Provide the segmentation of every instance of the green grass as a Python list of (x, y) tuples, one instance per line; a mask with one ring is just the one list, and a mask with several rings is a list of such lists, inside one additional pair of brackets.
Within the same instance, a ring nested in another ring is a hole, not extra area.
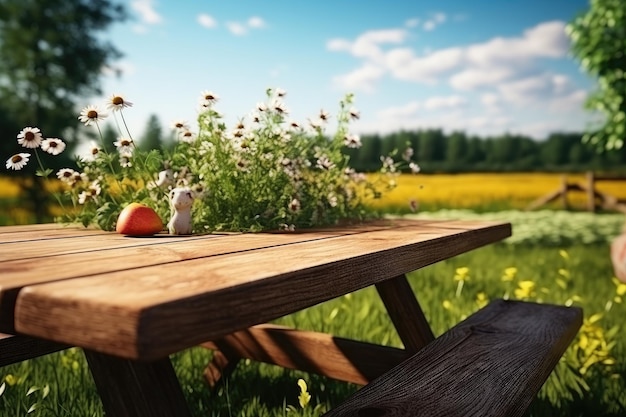
[[(621, 326), (626, 312), (626, 296), (621, 304), (614, 301), (616, 286), (613, 281), (607, 243), (556, 246), (521, 244), (503, 244), (491, 245), (423, 269), (409, 275), (409, 280), (436, 334), (440, 334), (460, 320), (462, 316), (478, 309), (477, 294), (483, 293), (489, 298), (502, 297), (508, 287), (500, 280), (507, 267), (517, 267), (517, 281), (528, 280), (536, 283), (536, 295), (531, 298), (563, 305), (576, 294), (581, 299), (573, 304), (583, 306), (586, 319), (597, 313), (604, 313), (598, 322), (608, 341), (610, 327)], [(294, 406), (297, 411), (288, 415), (313, 415), (338, 403), (358, 387), (334, 381), (318, 376), (247, 361), (242, 362), (224, 385), (212, 392), (206, 385), (201, 375), (212, 354), (201, 347), (174, 354), (173, 361), (194, 416), (286, 416), (285, 406)], [(0, 398), (0, 416), (103, 416), (101, 405), (80, 349), (73, 349), (0, 369), (0, 381), (4, 380), (6, 389)], [(574, 362), (565, 359), (559, 364), (560, 381), (553, 376), (533, 406), (530, 415), (543, 416), (622, 416), (626, 410), (626, 384), (620, 375), (626, 375), (626, 338), (618, 332), (610, 354), (617, 360), (613, 366), (593, 365), (583, 379), (589, 389), (580, 388), (569, 367), (577, 368)], [(280, 323), (388, 345), (401, 346), (400, 342), (374, 289), (369, 288), (280, 319)], [(313, 398), (309, 407), (302, 411), (298, 405), (297, 378), (305, 378)], [(459, 297), (455, 295), (458, 283), (453, 278), (460, 267), (469, 267), (469, 276)], [(442, 307), (443, 300), (449, 300), (449, 310)], [(42, 399), (45, 385), (49, 387), (49, 394)], [(30, 406), (36, 403), (36, 410), (27, 415)], [(606, 312), (608, 300), (613, 300), (610, 310)], [(27, 395), (31, 387), (41, 388)], [(575, 352), (576, 340), (569, 352)], [(565, 289), (556, 283), (560, 280)], [(513, 295), (513, 286), (508, 291)]]

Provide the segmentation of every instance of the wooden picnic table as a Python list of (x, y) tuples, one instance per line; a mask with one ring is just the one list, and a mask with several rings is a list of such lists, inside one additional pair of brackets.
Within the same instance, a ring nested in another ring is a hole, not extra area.
[[(111, 232), (57, 224), (0, 227), (0, 332), (49, 342), (54, 346), (76, 346), (83, 348), (108, 416), (189, 416), (168, 355), (209, 341), (210, 347), (233, 346), (233, 336), (253, 335), (257, 351), (239, 354), (320, 373), (340, 379), (365, 382), (432, 341), (433, 334), (407, 280), (407, 273), (511, 236), (510, 223), (478, 221), (386, 219), (369, 223), (296, 232), (243, 234), (232, 233), (182, 236), (127, 237)], [(268, 326), (263, 323), (375, 284), (404, 345), (404, 350), (333, 338), (329, 335)]]

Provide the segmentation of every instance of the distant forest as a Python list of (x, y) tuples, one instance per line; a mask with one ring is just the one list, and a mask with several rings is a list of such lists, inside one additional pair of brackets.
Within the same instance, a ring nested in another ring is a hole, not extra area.
[(365, 135), (361, 136), (362, 146), (357, 149), (346, 149), (345, 153), (350, 156), (350, 165), (358, 171), (367, 172), (378, 170), (381, 164), (380, 156), (389, 154), (396, 148), (398, 152), (394, 159), (400, 160), (403, 152), (409, 145), (414, 151), (413, 159), (419, 164), (423, 172), (445, 172), (454, 173), (467, 172), (536, 171), (559, 172), (578, 172), (592, 170), (597, 172), (626, 173), (626, 147), (618, 151), (600, 153), (594, 148), (582, 142), (582, 134), (570, 133), (554, 133), (544, 140), (539, 141), (526, 136), (507, 134), (500, 136), (485, 138), (469, 136), (462, 132), (445, 133), (439, 129), (403, 131), (382, 136), (378, 135)]

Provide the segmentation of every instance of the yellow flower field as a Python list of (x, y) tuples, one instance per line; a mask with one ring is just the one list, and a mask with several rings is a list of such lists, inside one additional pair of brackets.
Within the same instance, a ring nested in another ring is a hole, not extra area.
[[(380, 199), (371, 201), (371, 206), (383, 210), (409, 212), (411, 201), (415, 202), (416, 211), (430, 211), (438, 209), (472, 209), (482, 211), (493, 211), (509, 209), (524, 209), (532, 202), (539, 198), (557, 190), (561, 187), (564, 174), (552, 173), (482, 173), (480, 174), (435, 174), (401, 175), (397, 180), (398, 186), (392, 191), (387, 193)], [(19, 197), (20, 189), (15, 179), (3, 175), (0, 179), (0, 208), (4, 213), (4, 222), (17, 223), (29, 223), (30, 216), (26, 208), (14, 203)], [(597, 189), (602, 192), (626, 200), (626, 181), (601, 181), (596, 184)], [(567, 197), (572, 209), (585, 209), (587, 195), (583, 192), (570, 192)], [(569, 183), (577, 183), (586, 187), (587, 182), (585, 174), (567, 174), (566, 178)], [(548, 208), (563, 208), (562, 203), (560, 199), (549, 205)], [(55, 188), (56, 181), (52, 181), (49, 188)], [(59, 210), (54, 210), (57, 215)]]
[[(397, 180), (398, 186), (392, 191), (384, 195), (381, 199), (372, 201), (371, 205), (377, 208), (408, 211), (412, 200), (417, 203), (417, 210), (434, 210), (440, 208), (463, 208), (483, 210), (524, 209), (533, 201), (557, 190), (561, 187), (564, 174), (552, 173), (482, 173), (472, 174), (401, 175)], [(600, 191), (614, 196), (620, 199), (626, 199), (626, 181), (601, 181), (596, 183), (596, 188)], [(583, 192), (569, 192), (568, 198), (571, 208), (585, 209), (587, 195)], [(586, 187), (587, 182), (585, 174), (566, 174), (568, 183), (577, 183)], [(548, 206), (556, 208), (563, 207), (560, 199)]]

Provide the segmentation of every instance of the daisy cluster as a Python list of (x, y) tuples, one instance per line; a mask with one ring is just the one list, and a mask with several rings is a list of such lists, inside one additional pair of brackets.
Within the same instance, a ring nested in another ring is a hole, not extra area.
[[(43, 151), (56, 156), (65, 150), (66, 144), (61, 139), (55, 138), (44, 138), (42, 133), (38, 127), (26, 127), (21, 130), (17, 136), (17, 142), (25, 148), (29, 149), (36, 153), (40, 147)], [(26, 166), (32, 154), (28, 152), (22, 152), (11, 156), (6, 162), (6, 169), (20, 170)]]
[[(175, 142), (161, 149), (143, 150), (135, 145), (124, 118), (124, 111), (133, 104), (116, 93), (107, 101), (106, 108), (113, 116), (119, 135), (111, 147), (104, 143), (101, 125), (109, 115), (93, 104), (81, 110), (78, 119), (87, 126), (93, 126), (98, 132), (101, 143), (93, 143), (89, 155), (77, 161), (77, 168), (62, 168), (55, 177), (65, 185), (64, 196), (68, 206), (64, 220), (77, 221), (86, 225), (95, 224), (106, 230), (114, 229), (117, 216), (124, 206), (132, 202), (141, 202), (154, 208), (165, 221), (172, 215), (168, 197), (174, 188), (185, 187), (195, 196), (192, 212), (194, 232), (288, 230), (333, 224), (347, 220), (361, 220), (375, 215), (366, 204), (369, 199), (379, 197), (396, 186), (396, 177), (403, 167), (417, 173), (420, 167), (411, 160), (413, 154), (410, 148), (395, 160), (395, 154), (382, 157), (379, 173), (367, 175), (355, 172), (344, 149), (361, 147), (360, 137), (349, 130), (350, 122), (360, 117), (359, 111), (353, 107), (353, 95), (347, 95), (339, 104), (339, 113), (334, 117), (324, 110), (303, 122), (292, 120), (285, 102), (286, 92), (281, 89), (267, 89), (264, 101), (229, 128), (223, 120), (223, 115), (215, 108), (220, 98), (211, 91), (204, 91), (200, 97), (197, 122), (195, 129), (185, 120), (174, 121)], [(39, 129), (29, 127), (21, 131), (17, 141), (27, 148), (58, 154), (66, 145), (59, 139), (43, 139)], [(18, 153), (7, 161), (7, 169), (22, 169), (28, 161), (30, 153)]]

